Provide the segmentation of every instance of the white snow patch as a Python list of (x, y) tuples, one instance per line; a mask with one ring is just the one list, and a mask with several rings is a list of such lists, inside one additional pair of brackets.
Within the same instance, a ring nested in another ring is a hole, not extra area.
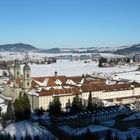
[(37, 135), (38, 135), (45, 139), (48, 138), (54, 138), (53, 136), (49, 131), (41, 129), (39, 126), (36, 126), (31, 123), (27, 121), (20, 121), (22, 122), (12, 123), (5, 128), (5, 131), (11, 135), (11, 136), (15, 135), (17, 139), (18, 140), (20, 140), (21, 136), (24, 137), (25, 137), (26, 134), (28, 134), (33, 137)]

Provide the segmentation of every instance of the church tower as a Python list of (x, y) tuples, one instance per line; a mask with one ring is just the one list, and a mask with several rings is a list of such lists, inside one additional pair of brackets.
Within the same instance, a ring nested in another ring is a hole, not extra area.
[(26, 63), (24, 67), (23, 68), (23, 89), (25, 90), (29, 90), (31, 87), (31, 80), (32, 82), (31, 77), (31, 71), (30, 66)]
[(19, 64), (16, 60), (15, 62), (14, 69), (14, 79), (21, 78), (21, 69)]

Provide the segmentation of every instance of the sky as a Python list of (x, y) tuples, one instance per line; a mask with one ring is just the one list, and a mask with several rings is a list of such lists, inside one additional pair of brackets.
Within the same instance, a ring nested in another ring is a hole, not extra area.
[(0, 0), (0, 44), (18, 43), (22, 43), (31, 44), (39, 48), (44, 48), (44, 49), (57, 47), (62, 48), (75, 48), (98, 47), (113, 47), (132, 44), (140, 43), (140, 0)]

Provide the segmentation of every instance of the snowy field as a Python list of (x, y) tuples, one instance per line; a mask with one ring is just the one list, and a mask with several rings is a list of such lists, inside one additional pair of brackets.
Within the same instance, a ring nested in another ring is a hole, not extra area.
[[(96, 53), (55, 53), (57, 54), (53, 53), (28, 53), (29, 58), (34, 59), (34, 58), (38, 59), (44, 57), (53, 57), (64, 56), (68, 55), (67, 56), (69, 55), (74, 56), (86, 55), (90, 55), (91, 57), (91, 54), (98, 54)], [(18, 59), (20, 60), (25, 58), (25, 52), (1, 52), (0, 54), (2, 58), (0, 59), (3, 60), (11, 60)], [(103, 57), (112, 58), (121, 58), (126, 56), (120, 55), (119, 55), (108, 53), (97, 53), (99, 54)]]
[(134, 72), (129, 72), (117, 74), (119, 78), (120, 77), (124, 79), (127, 79), (133, 81), (139, 82), (140, 84), (140, 71), (132, 71)]
[[(134, 79), (136, 78), (140, 80), (140, 72), (138, 71), (134, 71), (139, 67), (137, 66), (128, 66), (130, 65), (118, 66), (113, 67), (99, 68), (98, 66), (98, 62), (92, 61), (87, 62), (89, 63), (84, 63), (84, 61), (72, 61), (72, 62), (68, 60), (58, 60), (57, 63), (51, 64), (45, 64), (35, 65), (37, 64), (30, 65), (31, 69), (31, 73), (32, 77), (47, 76), (54, 76), (54, 72), (57, 71), (58, 75), (75, 76), (81, 76), (83, 74), (92, 74), (97, 73), (112, 74), (118, 74), (120, 78)], [(22, 67), (23, 69), (23, 64)], [(134, 74), (129, 74), (132, 73)], [(131, 76), (128, 76), (129, 75)]]
[[(54, 72), (57, 71), (58, 73), (58, 75), (75, 76), (80, 76), (83, 74), (103, 73), (106, 74), (116, 74), (121, 78), (128, 79), (134, 81), (134, 80), (140, 82), (140, 72), (138, 71), (133, 71), (135, 70), (139, 67), (137, 66), (131, 66), (123, 65), (125, 66), (120, 66), (105, 68), (99, 68), (98, 66), (98, 62), (88, 61), (86, 61), (90, 63), (84, 63), (84, 61), (77, 61), (61, 60), (57, 60), (57, 63), (52, 64), (38, 65), (32, 64), (34, 65), (30, 65), (31, 67), (32, 73), (32, 77), (47, 76), (54, 76)], [(52, 57), (68, 55), (76, 56), (83, 55), (90, 55), (92, 54), (88, 53), (83, 54), (69, 53), (51, 54), (47, 53), (28, 53), (30, 59), (39, 59), (45, 57)], [(2, 52), (0, 53), (2, 57), (1, 59), (9, 60), (16, 59), (24, 59), (25, 55), (25, 53), (7, 52)], [(109, 58), (125, 57), (126, 56), (112, 54), (108, 53), (99, 53), (101, 56)]]

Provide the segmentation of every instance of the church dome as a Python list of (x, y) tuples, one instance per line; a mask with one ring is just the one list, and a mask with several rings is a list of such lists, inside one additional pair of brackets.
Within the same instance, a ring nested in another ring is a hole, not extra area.
[(31, 70), (29, 65), (27, 64), (25, 64), (25, 66), (23, 68), (24, 72), (26, 70)]
[(14, 68), (20, 68), (20, 65), (17, 63), (15, 63)]

